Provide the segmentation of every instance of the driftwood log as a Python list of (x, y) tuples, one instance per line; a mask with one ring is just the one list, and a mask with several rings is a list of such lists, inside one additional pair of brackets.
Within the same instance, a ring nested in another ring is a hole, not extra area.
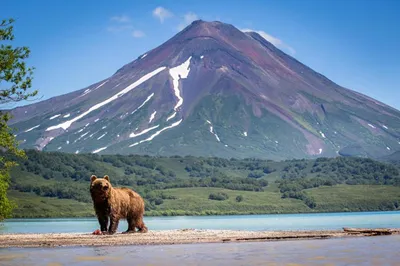
[(394, 231), (390, 229), (384, 228), (371, 229), (359, 228), (351, 228), (345, 227), (343, 228), (344, 232), (351, 234), (358, 234), (377, 235), (392, 235)]

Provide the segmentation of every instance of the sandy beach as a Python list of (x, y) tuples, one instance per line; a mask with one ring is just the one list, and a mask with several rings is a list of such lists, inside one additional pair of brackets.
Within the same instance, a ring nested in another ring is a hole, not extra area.
[(203, 243), (245, 242), (264, 241), (292, 240), (297, 239), (321, 239), (347, 237), (353, 237), (383, 235), (391, 235), (400, 234), (400, 229), (350, 229), (338, 230), (316, 231), (242, 231), (220, 230), (208, 230), (183, 229), (179, 230), (150, 231), (147, 233), (143, 233), (126, 234), (118, 233), (114, 235), (94, 235), (91, 233), (60, 233), (38, 234), (0, 234), (0, 248), (17, 247), (50, 247), (73, 246), (107, 246), (130, 245), (163, 245), (180, 244)]

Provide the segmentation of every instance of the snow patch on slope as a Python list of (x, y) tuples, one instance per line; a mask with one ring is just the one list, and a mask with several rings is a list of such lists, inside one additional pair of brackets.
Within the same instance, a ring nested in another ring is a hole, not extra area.
[(154, 119), (157, 112), (158, 111), (154, 111), (151, 115), (149, 121), (150, 124)]
[(218, 142), (220, 142), (220, 139), (216, 133), (214, 132), (213, 127), (210, 121), (208, 120), (206, 120), (208, 124), (210, 124), (209, 130), (210, 132), (211, 133), (215, 136)]
[(173, 80), (173, 87), (175, 95), (178, 99), (178, 101), (175, 106), (174, 108), (175, 112), (183, 103), (183, 99), (181, 96), (179, 88), (179, 80), (187, 78), (190, 71), (190, 67), (189, 69), (191, 57), (191, 55), (185, 62), (180, 65), (170, 69), (169, 73)]
[(321, 134), (322, 138), (326, 138), (325, 134), (321, 131), (319, 133)]
[(170, 129), (179, 125), (182, 121), (182, 119), (178, 121), (174, 123), (173, 123), (169, 126), (165, 127), (162, 129), (158, 131), (152, 135), (148, 138), (140, 141), (133, 144), (129, 145), (129, 147), (132, 147), (147, 141), (151, 141), (153, 139), (161, 133), (166, 130)]
[(70, 113), (69, 113), (65, 115), (64, 114), (63, 118), (67, 118), (70, 117)]
[(374, 129), (376, 128), (374, 125), (370, 124), (367, 125)]
[(84, 137), (89, 133), (89, 131), (83, 134), (77, 139), (73, 142), (75, 143)]
[(108, 132), (105, 133), (98, 138), (96, 139), (99, 140), (104, 137), (107, 133)]
[(386, 129), (387, 129), (389, 128), (385, 125), (381, 126)]
[(246, 137), (248, 136), (248, 135), (246, 131), (242, 134)]
[(166, 121), (168, 121), (172, 119), (176, 116), (176, 112), (173, 113), (173, 114), (168, 117), (167, 117)]
[(39, 127), (41, 125), (37, 125), (24, 131), (25, 132), (29, 132)]
[(46, 131), (54, 130), (55, 129), (62, 128), (66, 130), (76, 121), (82, 118), (87, 115), (93, 111), (98, 109), (107, 104), (115, 100), (119, 97), (127, 93), (159, 73), (165, 69), (167, 68), (165, 67), (161, 67), (145, 75), (118, 93), (107, 99), (93, 106), (88, 110), (84, 112), (78, 116), (72, 119), (58, 125), (53, 126), (46, 129)]
[(145, 105), (154, 95), (154, 93), (153, 93), (151, 94), (150, 94), (142, 104), (131, 113), (132, 114), (133, 114)]
[(42, 150), (55, 138), (53, 137), (48, 137), (44, 139), (44, 141), (39, 144), (39, 149)]
[(108, 80), (106, 80), (106, 81), (99, 85), (95, 88), (93, 90), (89, 89), (86, 89), (82, 95), (79, 97), (81, 97), (91, 92), (91, 91), (95, 91), (96, 90), (108, 82)]
[(129, 136), (130, 138), (137, 137), (141, 135), (145, 134), (150, 131), (159, 127), (159, 125), (158, 125), (151, 127), (144, 130), (136, 134), (135, 133), (131, 133)]
[(97, 153), (106, 149), (107, 149), (107, 147), (103, 147), (101, 148), (100, 148), (96, 150), (92, 151), (92, 153)]
[(60, 114), (56, 114), (58, 115), (55, 115), (49, 118), (49, 120), (52, 120), (62, 115)]

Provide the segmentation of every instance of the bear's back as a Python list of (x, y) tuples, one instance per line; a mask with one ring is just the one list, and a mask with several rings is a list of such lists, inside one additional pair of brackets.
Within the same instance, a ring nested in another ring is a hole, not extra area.
[(117, 197), (112, 200), (119, 206), (119, 208), (120, 215), (127, 217), (128, 213), (135, 212), (143, 213), (144, 209), (144, 202), (142, 198), (139, 194), (135, 192), (131, 189), (124, 187), (120, 187), (116, 188), (113, 188), (115, 193), (116, 194), (113, 195)]

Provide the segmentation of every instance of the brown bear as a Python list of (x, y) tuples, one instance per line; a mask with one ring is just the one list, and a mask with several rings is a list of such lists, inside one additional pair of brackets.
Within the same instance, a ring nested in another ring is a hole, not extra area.
[[(139, 194), (128, 188), (122, 187), (121, 188), (113, 187), (110, 182), (109, 176), (104, 176), (104, 178), (98, 178), (94, 175), (91, 176), (90, 193), (93, 201), (94, 207), (101, 229), (102, 234), (115, 234), (118, 227), (119, 220), (122, 218), (126, 218), (128, 223), (128, 229), (123, 233), (134, 233), (137, 227), (138, 231), (144, 233), (148, 231), (148, 230), (143, 221), (143, 216), (145, 208), (144, 200)], [(106, 229), (110, 218), (110, 224), (108, 230)]]

